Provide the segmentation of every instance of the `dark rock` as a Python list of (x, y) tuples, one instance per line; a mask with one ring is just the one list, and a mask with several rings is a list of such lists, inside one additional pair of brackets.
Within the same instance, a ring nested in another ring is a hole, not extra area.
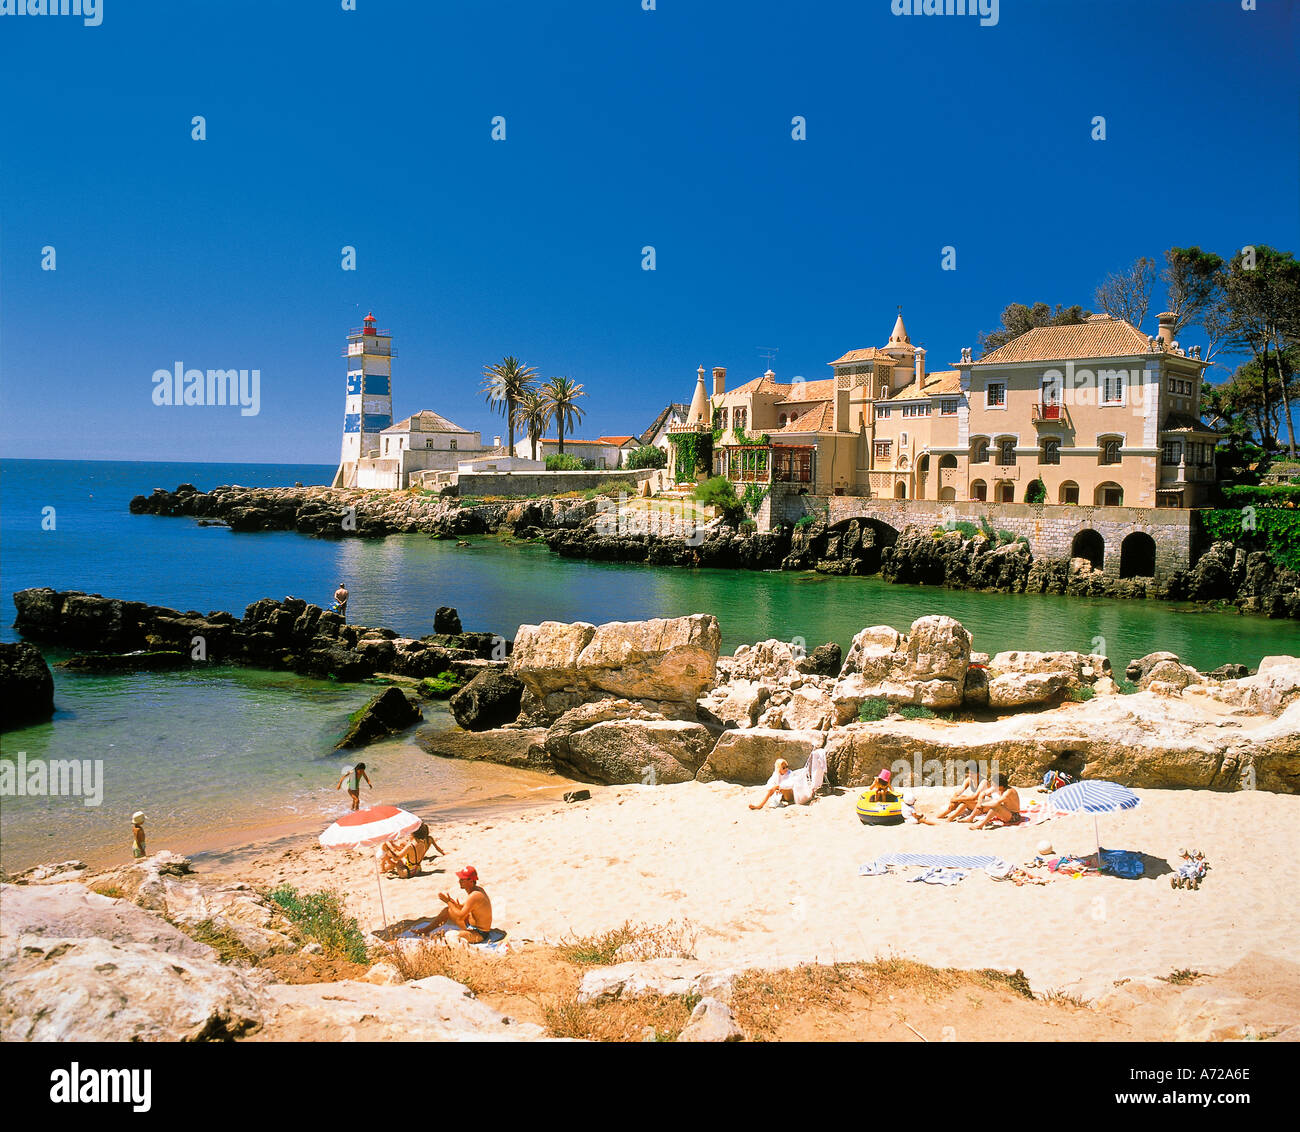
[(836, 642), (828, 642), (817, 647), (807, 656), (796, 662), (796, 671), (807, 675), (838, 676), (842, 665), (842, 649)]
[(1210, 677), (1223, 680), (1238, 679), (1251, 675), (1251, 670), (1245, 665), (1233, 663), (1226, 663), (1204, 674)]
[(567, 803), (572, 803), (589, 800), (591, 796), (590, 790), (584, 788), (565, 792), (562, 799)]
[(0, 730), (7, 730), (49, 719), (54, 714), (53, 677), (40, 651), (32, 644), (25, 642), (12, 643), (0, 642)]
[(434, 622), (434, 634), (460, 634), (463, 630), (457, 610), (451, 607), (440, 607), (435, 611)]
[(186, 667), (191, 663), (189, 653), (170, 650), (159, 650), (120, 654), (94, 654), (74, 656), (58, 664), (60, 668), (75, 672), (100, 673), (164, 670)]
[(354, 749), (363, 747), (376, 740), (405, 729), (423, 718), (417, 703), (397, 687), (389, 687), (379, 694), (364, 708), (353, 716), (349, 730), (335, 749)]
[(500, 727), (518, 718), (524, 686), (522, 682), (507, 673), (492, 671), (485, 671), (477, 675), (463, 688), (451, 697), (449, 706), (457, 723), (466, 730), (479, 731)]

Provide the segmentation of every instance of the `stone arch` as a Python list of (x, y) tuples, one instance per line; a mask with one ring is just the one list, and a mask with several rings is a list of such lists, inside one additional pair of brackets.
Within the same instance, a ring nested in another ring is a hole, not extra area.
[(940, 488), (938, 497), (939, 501), (955, 501), (956, 497), (956, 489), (951, 486), (945, 486)]
[(907, 485), (905, 480), (900, 479), (896, 481), (894, 489), (894, 498), (901, 500), (907, 498)]
[(1076, 481), (1066, 480), (1060, 486), (1058, 492), (1058, 502), (1062, 504), (1079, 504), (1079, 486)]
[(915, 498), (920, 499), (926, 499), (926, 488), (929, 477), (931, 460), (929, 452), (924, 452), (917, 458), (915, 467), (916, 473), (916, 487)]
[(1071, 543), (1071, 557), (1084, 558), (1090, 562), (1094, 569), (1101, 570), (1104, 564), (1105, 543), (1102, 535), (1094, 529), (1088, 528), (1078, 531)]
[(1120, 578), (1145, 577), (1153, 577), (1155, 573), (1156, 545), (1151, 535), (1141, 531), (1131, 533), (1123, 539), (1120, 549)]
[(986, 482), (982, 479), (975, 479), (970, 486), (970, 497), (972, 500), (987, 501), (988, 494)]

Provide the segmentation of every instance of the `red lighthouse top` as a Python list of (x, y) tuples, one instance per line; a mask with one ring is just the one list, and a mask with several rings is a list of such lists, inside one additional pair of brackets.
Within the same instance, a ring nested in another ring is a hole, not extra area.
[(366, 335), (376, 335), (376, 320), (373, 313), (369, 313), (363, 321), (364, 325), (363, 333)]

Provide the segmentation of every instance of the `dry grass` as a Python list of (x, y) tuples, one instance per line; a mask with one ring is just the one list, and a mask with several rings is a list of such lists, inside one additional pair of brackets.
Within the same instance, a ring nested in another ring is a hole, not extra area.
[(1193, 969), (1178, 969), (1165, 976), (1156, 976), (1161, 980), (1174, 985), (1184, 985), (1193, 983), (1202, 976), (1202, 973)]
[(570, 936), (560, 940), (557, 946), (558, 953), (568, 961), (581, 967), (607, 965), (626, 961), (676, 957), (695, 958), (694, 950), (698, 935), (689, 923), (656, 925), (638, 924), (627, 921), (621, 927), (587, 936)]
[(543, 1007), (544, 1024), (552, 1036), (604, 1042), (675, 1041), (689, 1020), (694, 1003), (687, 998), (643, 995), (599, 1004), (578, 1004), (575, 998), (554, 1000)]
[(249, 949), (232, 930), (208, 919), (195, 924), (185, 924), (172, 920), (168, 920), (172, 925), (196, 941), (212, 948), (217, 954), (219, 961), (224, 964), (249, 967), (258, 965), (259, 957)]
[(125, 899), (125, 892), (116, 884), (106, 882), (102, 882), (91, 886), (91, 890), (103, 896), (115, 899)]
[(1041, 1001), (1053, 1005), (1070, 1007), (1076, 1009), (1086, 1009), (1090, 1007), (1090, 1001), (1077, 995), (1059, 990), (1051, 990), (1041, 996)]

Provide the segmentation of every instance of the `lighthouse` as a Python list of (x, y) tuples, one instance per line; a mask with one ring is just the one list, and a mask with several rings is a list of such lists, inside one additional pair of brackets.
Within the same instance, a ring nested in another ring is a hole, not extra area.
[(380, 432), (392, 425), (391, 359), (396, 355), (390, 330), (377, 330), (375, 316), (368, 312), (362, 327), (349, 331), (343, 356), (347, 362), (345, 413), (340, 464), (332, 485), (338, 487), (351, 487), (357, 484), (358, 461), (380, 455)]

